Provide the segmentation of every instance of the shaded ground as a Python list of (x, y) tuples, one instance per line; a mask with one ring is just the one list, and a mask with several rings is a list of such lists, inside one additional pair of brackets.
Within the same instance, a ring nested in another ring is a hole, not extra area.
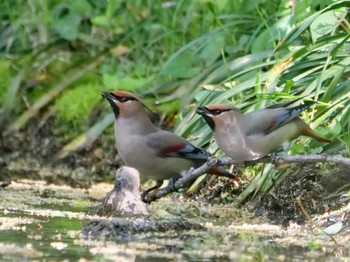
[(103, 140), (99, 139), (89, 148), (81, 150), (64, 159), (60, 160), (55, 158), (57, 153), (69, 141), (60, 141), (56, 138), (52, 129), (54, 119), (50, 119), (44, 125), (38, 128), (39, 123), (30, 125), (27, 130), (20, 133), (5, 136), (0, 139), (0, 179), (1, 183), (6, 183), (10, 177), (14, 180), (24, 178), (44, 180), (56, 184), (68, 184), (74, 186), (85, 187), (90, 186), (92, 182), (96, 182), (111, 179), (111, 181), (118, 164), (115, 158), (114, 142), (113, 137), (106, 135)]
[(277, 224), (287, 225), (291, 222), (302, 224), (306, 222), (310, 216), (336, 210), (348, 203), (350, 199), (342, 198), (346, 191), (350, 186), (350, 172), (349, 167), (322, 163), (324, 164), (304, 164), (294, 169), (295, 171), (290, 174), (269, 194), (261, 194), (254, 200), (246, 204), (246, 207), (257, 215), (266, 215), (270, 222)]

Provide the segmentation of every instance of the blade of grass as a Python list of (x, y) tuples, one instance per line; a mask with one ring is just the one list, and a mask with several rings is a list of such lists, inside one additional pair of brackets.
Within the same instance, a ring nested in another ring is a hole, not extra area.
[(16, 97), (18, 93), (19, 88), (27, 72), (27, 70), (26, 69), (22, 69), (16, 76), (12, 81), (11, 85), (7, 91), (4, 103), (1, 109), (2, 115), (1, 119), (0, 120), (0, 124), (1, 130), (6, 129), (3, 127), (7, 126), (7, 123), (10, 117), (10, 116), (12, 109), (16, 103)]
[(88, 130), (76, 138), (74, 139), (66, 145), (56, 154), (55, 159), (63, 159), (71, 154), (76, 151), (83, 148), (89, 147), (100, 135), (107, 127), (113, 123), (115, 118), (113, 113), (112, 113), (105, 115), (102, 119), (95, 124)]

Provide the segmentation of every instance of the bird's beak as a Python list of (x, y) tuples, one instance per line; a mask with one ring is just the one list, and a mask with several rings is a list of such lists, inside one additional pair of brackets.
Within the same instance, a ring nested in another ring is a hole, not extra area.
[(204, 115), (206, 115), (207, 111), (208, 110), (204, 107), (198, 107), (196, 111), (197, 113), (203, 116)]
[(199, 114), (203, 117), (209, 126), (214, 132), (215, 128), (215, 123), (213, 119), (212, 119), (210, 115), (211, 115), (207, 108), (205, 107), (198, 107), (196, 111)]
[(116, 101), (116, 100), (112, 93), (110, 92), (104, 92), (100, 94), (102, 95), (101, 96), (105, 98), (109, 101), (114, 101), (112, 102)]
[(114, 95), (112, 94), (114, 93), (108, 92), (105, 92), (101, 93), (101, 95), (102, 97), (107, 99), (108, 103), (109, 102), (112, 109), (114, 113), (116, 118), (118, 118), (119, 114), (120, 114), (120, 110), (116, 102), (117, 102), (117, 101)]

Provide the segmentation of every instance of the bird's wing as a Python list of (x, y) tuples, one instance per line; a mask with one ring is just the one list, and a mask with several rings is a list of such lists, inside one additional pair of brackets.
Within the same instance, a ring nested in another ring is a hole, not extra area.
[(304, 104), (289, 108), (267, 108), (256, 111), (249, 114), (245, 115), (244, 120), (244, 125), (245, 129), (244, 130), (247, 135), (262, 134), (268, 134), (274, 131), (299, 116), (301, 113), (303, 111), (315, 103), (316, 102), (305, 102)]
[(196, 147), (184, 139), (172, 133), (163, 130), (159, 130), (161, 131), (154, 132), (146, 136), (145, 137), (145, 141), (148, 146), (155, 150), (158, 155), (162, 157), (175, 157), (188, 159), (195, 160), (207, 160), (210, 154), (204, 150), (200, 148)]
[(290, 105), (291, 105), (297, 101), (298, 101), (304, 98), (305, 97), (307, 96), (301, 96), (301, 97), (285, 102), (271, 105), (265, 108), (268, 109), (284, 108), (285, 108), (289, 106)]
[[(146, 136), (146, 141), (147, 145), (154, 149), (160, 157), (173, 157), (186, 159), (191, 160), (197, 160), (205, 162), (211, 154), (206, 151), (200, 148), (196, 147), (181, 137), (169, 132), (162, 130), (152, 133)], [(222, 167), (214, 167), (207, 171), (208, 173), (231, 178), (239, 182), (239, 178), (229, 172)]]

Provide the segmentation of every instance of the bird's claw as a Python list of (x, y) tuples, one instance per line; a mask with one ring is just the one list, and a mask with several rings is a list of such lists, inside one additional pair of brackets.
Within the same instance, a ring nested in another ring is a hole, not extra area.
[(271, 156), (271, 161), (274, 165), (278, 165), (278, 160), (276, 152), (271, 153), (271, 154), (270, 158)]
[(154, 201), (156, 200), (156, 195), (154, 194), (148, 194), (148, 192), (143, 192), (141, 195), (141, 199), (144, 203), (149, 204)]
[[(177, 189), (175, 185), (176, 183), (179, 179), (180, 178), (174, 178), (174, 177), (170, 179), (168, 184), (167, 187), (172, 192), (178, 192), (178, 187)], [(191, 172), (195, 169), (191, 167), (188, 172), (187, 175), (191, 173)]]

